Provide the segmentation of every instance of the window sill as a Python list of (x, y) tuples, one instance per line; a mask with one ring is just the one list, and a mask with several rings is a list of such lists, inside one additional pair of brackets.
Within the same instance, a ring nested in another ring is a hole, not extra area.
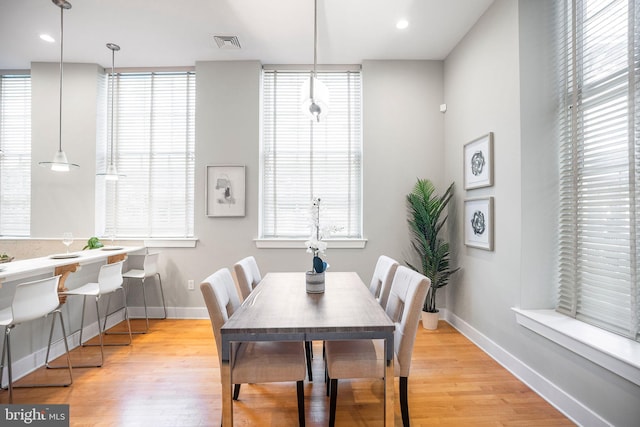
[[(305, 246), (306, 239), (254, 239), (257, 249), (286, 249), (290, 248), (295, 249), (306, 249), (306, 244)], [(335, 248), (361, 249), (365, 247), (367, 240), (365, 239), (327, 239), (328, 247)]]
[(198, 238), (153, 238), (151, 239), (144, 239), (144, 246), (152, 248), (195, 248), (197, 244)]
[(546, 338), (634, 383), (640, 386), (640, 343), (585, 323), (558, 313), (554, 310), (524, 310), (516, 308), (511, 308), (515, 312), (518, 324), (531, 330)]

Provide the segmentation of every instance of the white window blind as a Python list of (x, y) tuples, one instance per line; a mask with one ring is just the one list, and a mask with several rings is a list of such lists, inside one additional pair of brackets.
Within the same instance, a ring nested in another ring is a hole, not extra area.
[(561, 121), (559, 242), (560, 256), (558, 311), (633, 339), (638, 339), (640, 305), (638, 241), (640, 202), (640, 3), (633, 0), (565, 0), (562, 13), (562, 55), (564, 97)]
[(361, 112), (361, 75), (359, 71), (330, 72), (318, 72), (318, 79), (325, 83), (330, 93), (330, 114), (320, 123), (312, 123), (302, 112), (301, 86), (310, 78), (310, 72), (263, 70), (263, 130), (261, 150), (262, 181), (261, 186), (261, 238), (308, 238), (310, 234), (309, 209), (312, 198), (320, 197), (322, 201), (322, 223), (337, 227), (341, 230), (330, 235), (335, 238), (362, 238), (362, 161)]
[[(97, 189), (97, 231), (99, 235), (108, 236), (143, 238), (194, 237), (195, 121), (195, 72), (149, 72), (145, 73), (116, 73), (114, 103), (114, 157), (118, 173), (125, 176), (116, 181), (96, 180)], [(110, 119), (111, 107), (110, 96), (104, 96), (106, 103), (106, 137), (99, 138), (97, 162), (97, 170), (104, 171), (109, 158)]]
[(31, 164), (31, 80), (29, 75), (0, 75), (0, 151), (0, 216), (0, 236), (30, 236)]

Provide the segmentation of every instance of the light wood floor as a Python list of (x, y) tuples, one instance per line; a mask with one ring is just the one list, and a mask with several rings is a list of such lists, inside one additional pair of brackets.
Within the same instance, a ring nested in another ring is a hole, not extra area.
[[(70, 426), (133, 426), (137, 427), (220, 426), (221, 392), (217, 355), (209, 320), (159, 320), (152, 322), (150, 334), (134, 336), (133, 346), (106, 348), (106, 362), (102, 368), (74, 369), (74, 385), (62, 388), (14, 389), (14, 403), (70, 404)], [(412, 426), (562, 426), (574, 424), (442, 320), (437, 331), (426, 331), (419, 326), (409, 380), (409, 401)], [(297, 426), (296, 392), (294, 383), (242, 385), (239, 401), (234, 404), (234, 421), (237, 426)], [(382, 426), (382, 380), (340, 381), (336, 424), (340, 426)], [(325, 395), (321, 343), (314, 343), (314, 383), (305, 382), (306, 426), (327, 426), (329, 401)], [(21, 380), (22, 383), (42, 381), (63, 374), (58, 370), (41, 369)], [(96, 355), (97, 347), (72, 350), (72, 357), (76, 361)], [(396, 379), (396, 426), (402, 426), (399, 411)], [(0, 391), (0, 403), (8, 403), (8, 391)], [(110, 342), (123, 336), (108, 336)], [(133, 326), (142, 326), (137, 319)]]

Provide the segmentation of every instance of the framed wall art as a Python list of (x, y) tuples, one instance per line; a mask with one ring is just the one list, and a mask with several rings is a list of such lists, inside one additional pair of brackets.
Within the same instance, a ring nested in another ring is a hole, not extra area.
[(493, 182), (493, 133), (491, 132), (464, 145), (464, 188), (467, 190), (477, 188), (492, 186)]
[(465, 245), (490, 251), (494, 250), (494, 210), (493, 206), (494, 202), (493, 197), (485, 197), (483, 198), (467, 199), (464, 203), (464, 239)]
[(210, 165), (206, 167), (206, 198), (205, 202), (206, 210), (207, 217), (240, 217), (245, 216), (245, 166)]

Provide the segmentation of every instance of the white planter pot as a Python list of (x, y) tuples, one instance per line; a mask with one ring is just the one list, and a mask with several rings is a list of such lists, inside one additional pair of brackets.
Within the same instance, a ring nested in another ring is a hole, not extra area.
[(325, 289), (325, 276), (324, 272), (320, 273), (315, 273), (307, 270), (306, 275), (306, 293), (323, 293)]
[(433, 330), (437, 329), (438, 324), (439, 314), (438, 312), (434, 312), (436, 313), (421, 311), (422, 319), (423, 329)]

